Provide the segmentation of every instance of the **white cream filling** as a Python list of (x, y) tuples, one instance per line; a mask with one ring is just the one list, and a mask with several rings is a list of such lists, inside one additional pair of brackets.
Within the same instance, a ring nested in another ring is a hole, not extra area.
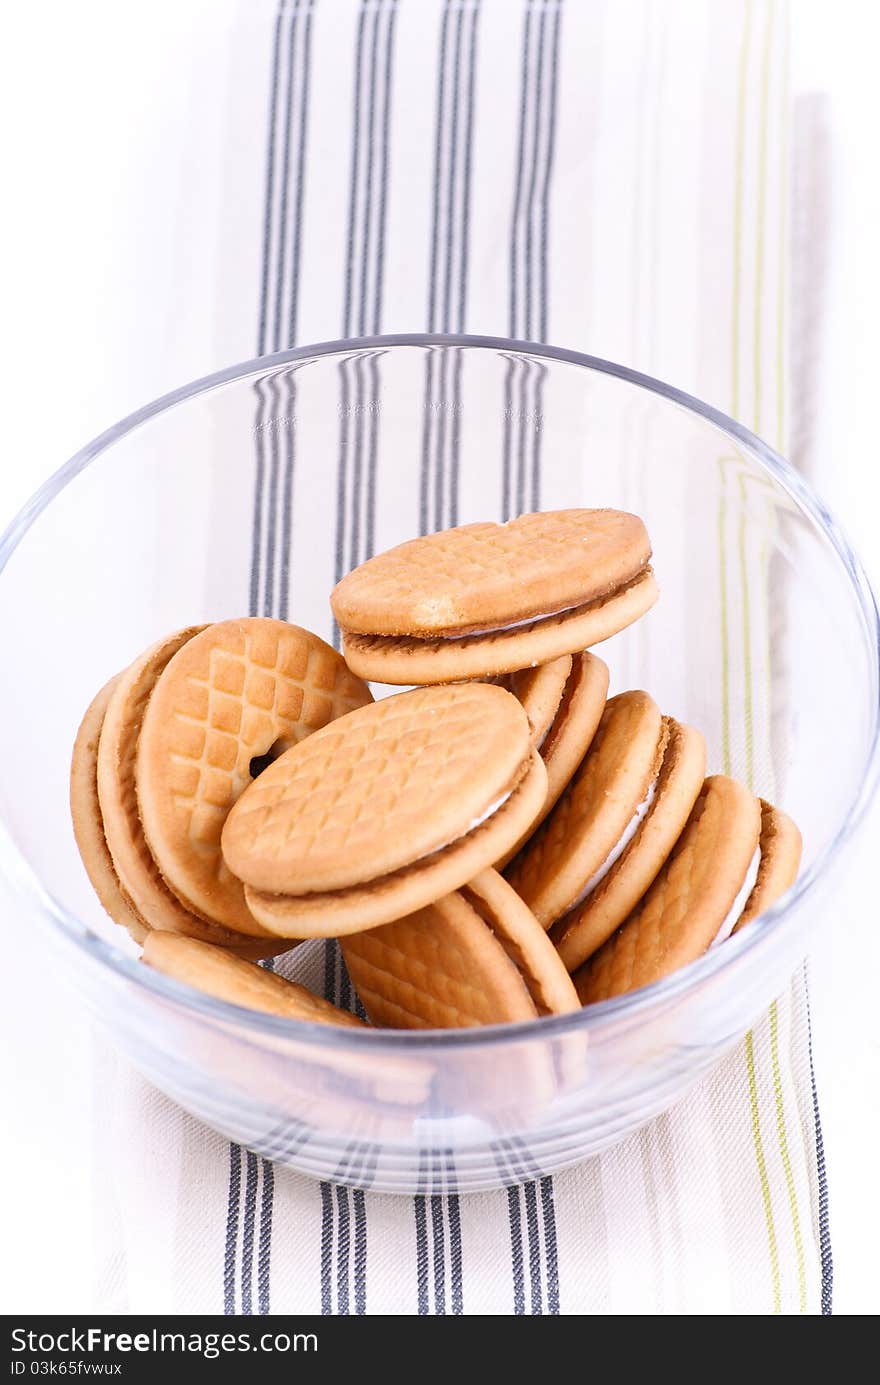
[(731, 934), (743, 911), (756, 882), (761, 858), (760, 845), (755, 850), (747, 871), (744, 881), (729, 912), (710, 946), (713, 947), (726, 940)]
[(583, 606), (591, 604), (590, 602), (579, 602), (572, 605), (544, 612), (502, 625), (495, 625), (491, 627), (476, 627), (460, 634), (447, 634), (436, 636), (425, 636), (426, 639), (436, 638), (445, 641), (461, 640), (469, 637), (500, 633), (516, 629), (563, 614), (576, 610)]
[(655, 778), (650, 784), (645, 797), (637, 807), (622, 835), (602, 864), (586, 883), (580, 893), (566, 912), (570, 912), (579, 907), (612, 869), (632, 840), (654, 801), (659, 778)]
[(466, 831), (465, 836), (475, 830), (496, 813), (511, 796), (513, 790), (509, 790), (489, 806), (482, 815), (472, 821)]

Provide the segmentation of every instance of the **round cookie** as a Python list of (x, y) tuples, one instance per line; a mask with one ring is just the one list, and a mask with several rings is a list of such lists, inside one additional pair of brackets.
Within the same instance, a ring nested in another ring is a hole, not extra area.
[(662, 716), (654, 700), (642, 690), (622, 693), (608, 701), (588, 753), (549, 816), (507, 869), (506, 876), (546, 929), (575, 905), (589, 879), (600, 869), (629, 826), (637, 810), (643, 805), (659, 767), (663, 732)]
[(760, 858), (756, 879), (743, 911), (732, 927), (731, 933), (735, 934), (769, 908), (791, 887), (797, 877), (802, 853), (802, 837), (798, 828), (789, 815), (760, 798), (761, 815)]
[(459, 1027), (520, 1021), (578, 1009), (579, 1003), (574, 987), (551, 944), (529, 910), (495, 871), (485, 870), (461, 889), (400, 920), (344, 939), (342, 950), (353, 983), (373, 1023), (390, 1027), (426, 1029)]
[(221, 839), (227, 867), (247, 885), (250, 908), (266, 927), (289, 930), (289, 936), (329, 935), (397, 918), (457, 888), (511, 844), (540, 810), (546, 789), (546, 770), (530, 745), (529, 721), (513, 695), (492, 684), (474, 683), (410, 691), (358, 710), (286, 753), (251, 786), (229, 814)]
[(144, 837), (138, 806), (136, 784), (136, 754), (144, 711), (161, 673), (175, 653), (202, 627), (191, 627), (172, 635), (154, 645), (116, 679), (108, 700), (98, 742), (96, 784), (105, 840), (120, 888), (140, 918), (149, 928), (178, 933), (242, 951), (244, 956), (269, 957), (280, 950), (274, 940), (259, 944), (188, 909), (167, 885)]
[(343, 650), (350, 667), (362, 676), (386, 682), (430, 684), (505, 674), (578, 652), (613, 635), (643, 614), (656, 601), (656, 586), (650, 566), (651, 547), (643, 522), (636, 516), (613, 510), (576, 509), (524, 515), (505, 524), (475, 523), (410, 541), (369, 560), (342, 579), (330, 599), (343, 636)]
[(549, 663), (530, 668), (526, 668), (499, 678), (497, 683), (512, 693), (522, 705), (526, 713), (531, 732), (532, 744), (540, 750), (557, 713), (572, 669), (572, 659), (569, 654)]
[(168, 933), (152, 932), (146, 937), (141, 960), (151, 967), (176, 980), (231, 1004), (302, 1022), (337, 1024), (344, 1027), (363, 1028), (363, 1022), (356, 1016), (315, 995), (300, 985), (219, 948), (188, 938)]
[(149, 848), (171, 890), (192, 911), (232, 929), (247, 932), (253, 927), (241, 884), (225, 867), (219, 839), (227, 814), (268, 757), (274, 757), (342, 715), (373, 701), (367, 686), (347, 669), (340, 655), (313, 633), (282, 621), (255, 617), (212, 624), (180, 645), (157, 681), (145, 709), (137, 750), (136, 783), (138, 809)]
[(422, 861), (364, 885), (339, 890), (295, 896), (259, 891), (245, 885), (245, 897), (263, 936), (268, 932), (289, 939), (309, 937), (340, 937), (385, 923), (410, 913), (458, 888), (496, 859), (499, 846), (527, 832), (543, 801), (546, 787), (546, 773), (537, 752), (532, 752), (528, 771), (506, 801), (489, 819), (445, 849), (435, 852)]
[(702, 786), (706, 767), (706, 746), (701, 733), (664, 716), (655, 777), (649, 789), (650, 804), (632, 831), (632, 818), (623, 836), (629, 839), (615, 845), (605, 862), (587, 883), (585, 897), (555, 922), (550, 934), (568, 970), (573, 972), (602, 944), (629, 915), (655, 879), (679, 837)]
[(107, 706), (119, 677), (114, 677), (100, 690), (87, 709), (77, 735), (72, 756), (70, 776), (70, 807), (76, 844), (89, 878), (102, 906), (111, 919), (125, 928), (137, 942), (142, 943), (148, 934), (148, 927), (122, 889), (115, 871), (105, 836), (97, 788), (97, 760), (99, 739)]
[(539, 747), (547, 773), (547, 792), (542, 810), (524, 834), (496, 863), (496, 870), (502, 871), (550, 813), (587, 752), (600, 722), (605, 705), (609, 682), (609, 668), (596, 656), (586, 651), (575, 656), (553, 721)]
[(743, 785), (723, 775), (706, 779), (683, 832), (670, 857), (640, 904), (613, 936), (575, 973), (574, 982), (583, 1005), (620, 995), (655, 982), (701, 956), (712, 944), (737, 902), (759, 842), (761, 815), (758, 801)]

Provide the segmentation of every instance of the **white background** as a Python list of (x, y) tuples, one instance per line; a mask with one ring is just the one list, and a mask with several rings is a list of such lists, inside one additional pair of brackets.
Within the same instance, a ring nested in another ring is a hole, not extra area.
[[(129, 241), (120, 245), (118, 208), (144, 205), (157, 160), (174, 158), (179, 207), (196, 215), (198, 171), (185, 152), (199, 147), (198, 122), (211, 116), (192, 99), (191, 42), (168, 40), (198, 30), (202, 60), (212, 59), (212, 30), (221, 25), (232, 0), (157, 0), (150, 8), (97, 0), (73, 5), (50, 1), (16, 7), (6, 22), (0, 74), (5, 208), (3, 223), (3, 464), (0, 468), (0, 522), (4, 523), (37, 484), (90, 436), (146, 400), (181, 382), (169, 369), (166, 342), (174, 340), (174, 362), (188, 361), (190, 379), (227, 361), (201, 359), (187, 344), (202, 336), (178, 309), (178, 277), (209, 272), (195, 254), (184, 263), (167, 230), (149, 219), (125, 218)], [(815, 390), (817, 482), (875, 577), (880, 579), (880, 464), (877, 415), (880, 392), (880, 180), (877, 176), (880, 94), (876, 65), (880, 15), (873, 0), (793, 0), (794, 89), (828, 92), (832, 181), (830, 275), (825, 311), (824, 352)], [(90, 1236), (88, 1142), (67, 1140), (65, 1131), (83, 1127), (74, 1113), (93, 1099), (87, 1079), (91, 1039), (59, 977), (42, 963), (39, 941), (5, 931), (0, 983), (0, 1079), (7, 1138), (0, 1147), (0, 1177), (7, 1192), (0, 1294), (5, 1310), (84, 1312), (90, 1308), (88, 1283), (72, 1269), (71, 1245)], [(880, 1025), (877, 996), (880, 949), (875, 885), (879, 814), (875, 811), (854, 854), (837, 925), (812, 958), (815, 1055), (829, 1166), (836, 1312), (875, 1313), (880, 1306), (875, 1249), (880, 1239), (880, 1202), (875, 1193), (880, 1129)], [(138, 322), (127, 312), (132, 279), (146, 256), (169, 296)], [(135, 379), (121, 369), (112, 343), (121, 332), (139, 333), (141, 368)], [(152, 139), (151, 113), (161, 91), (163, 128), (188, 132), (180, 150)], [(200, 227), (195, 220), (189, 228), (197, 246)]]

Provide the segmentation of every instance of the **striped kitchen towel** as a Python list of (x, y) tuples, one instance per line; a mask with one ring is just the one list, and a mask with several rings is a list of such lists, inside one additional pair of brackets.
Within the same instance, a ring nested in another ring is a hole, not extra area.
[[(732, 413), (784, 451), (790, 425), (787, 393), (789, 169), (788, 6), (778, 0), (258, 0), (218, 9), (227, 60), (199, 73), (199, 98), (215, 103), (217, 147), (187, 151), (203, 172), (199, 192), (218, 212), (206, 252), (218, 281), (189, 287), (186, 314), (205, 318), (205, 356), (183, 375), (295, 343), (395, 331), (473, 332), (531, 338), (610, 357), (667, 379)], [(806, 979), (801, 973), (734, 1053), (677, 1107), (616, 1148), (554, 1177), (540, 1175), (517, 1146), (502, 1151), (511, 1186), (496, 1193), (394, 1198), (306, 1179), (223, 1140), (174, 1107), (102, 1048), (98, 1078), (104, 1115), (95, 1154), (98, 1273), (95, 1306), (107, 1311), (376, 1314), (780, 1313), (831, 1312), (831, 1260), (821, 1130), (812, 1073)], [(723, 559), (717, 590), (699, 595), (734, 668), (748, 668), (748, 681), (719, 687), (717, 736), (728, 769), (767, 782), (761, 730), (769, 717), (762, 676), (772, 637), (758, 557), (741, 556), (733, 506), (721, 508)], [(253, 613), (294, 616), (288, 557), (299, 533), (292, 442), (256, 428), (253, 550), (243, 581)], [(336, 488), (336, 576), (374, 551), (380, 458), (368, 417), (342, 434), (326, 485)], [(427, 412), (417, 484), (423, 532), (465, 519), (455, 408)], [(502, 518), (540, 503), (540, 458), (525, 425), (542, 394), (541, 369), (510, 364), (511, 430), (495, 513)], [(340, 370), (340, 418), (356, 417), (375, 380), (377, 353), (367, 351)], [(426, 354), (425, 398), (455, 403), (459, 365), (453, 351)], [(296, 390), (295, 373), (257, 390), (257, 423), (275, 403), (271, 390)], [(336, 955), (328, 952), (328, 989), (344, 1002), (351, 994)], [(739, 482), (734, 459), (718, 456), (730, 496)], [(349, 1169), (355, 1181), (369, 1182), (369, 1168)]]

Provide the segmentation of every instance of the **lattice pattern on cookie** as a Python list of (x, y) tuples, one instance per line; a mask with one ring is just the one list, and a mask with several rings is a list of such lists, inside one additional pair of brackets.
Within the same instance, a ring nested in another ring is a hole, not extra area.
[(414, 691), (388, 699), (319, 732), (293, 753), (269, 768), (252, 787), (228, 822), (223, 849), (242, 877), (259, 886), (247, 864), (281, 862), (301, 883), (297, 893), (324, 887), (321, 869), (345, 870), (347, 884), (392, 871), (458, 839), (473, 828), (478, 820), (513, 784), (528, 754), (528, 724), (523, 710), (509, 694), (485, 683)]
[(363, 683), (348, 672), (338, 653), (305, 632), (293, 627), (247, 631), (210, 645), (204, 677), (195, 671), (187, 675), (174, 709), (169, 739), (170, 783), (175, 806), (188, 812), (191, 844), (217, 852), (223, 823), (231, 805), (251, 781), (250, 762), (274, 748), (278, 753), (370, 699)]
[[(339, 621), (348, 628), (388, 633), (405, 633), (408, 614), (427, 628), (441, 629), (451, 616), (476, 619), (499, 599), (506, 609), (522, 609), (524, 615), (545, 610), (549, 590), (583, 603), (633, 576), (648, 561), (651, 549), (641, 521), (614, 510), (570, 510), (525, 515), (506, 524), (478, 523), (413, 540), (375, 558), (346, 576), (334, 592), (333, 607)], [(400, 611), (404, 624), (398, 632), (387, 630), (384, 615)], [(372, 623), (374, 612), (383, 618), (379, 626)]]
[(436, 1028), (463, 1027), (535, 1018), (537, 1011), (516, 968), (481, 920), (456, 894), (405, 919), (343, 940), (343, 952), (353, 983), (374, 1023), (406, 1028)]

